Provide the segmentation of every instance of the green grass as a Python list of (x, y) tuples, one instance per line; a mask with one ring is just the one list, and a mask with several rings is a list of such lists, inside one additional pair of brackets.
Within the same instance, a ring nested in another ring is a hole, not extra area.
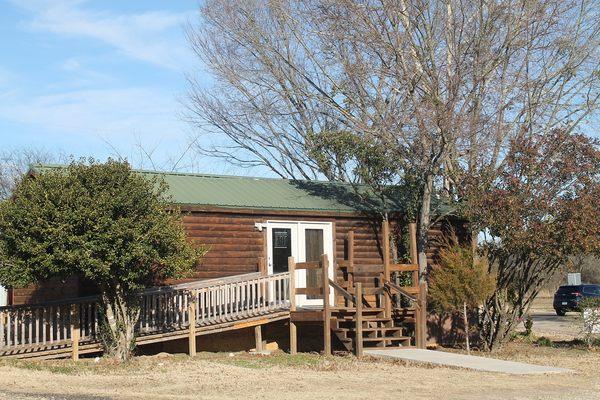
[(83, 363), (76, 363), (70, 360), (50, 361), (14, 360), (8, 359), (0, 361), (0, 366), (8, 366), (27, 370), (38, 371), (47, 371), (55, 374), (72, 375), (76, 375), (81, 373), (88, 369), (88, 366)]

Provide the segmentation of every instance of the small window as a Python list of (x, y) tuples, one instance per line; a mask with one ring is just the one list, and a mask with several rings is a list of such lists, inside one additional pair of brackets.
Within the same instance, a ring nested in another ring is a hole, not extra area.
[(586, 286), (583, 291), (585, 294), (596, 295), (600, 295), (600, 287), (592, 286)]
[(275, 229), (273, 233), (274, 235), (274, 248), (280, 249), (287, 248), (288, 248), (289, 244), (289, 230), (281, 230), (277, 231)]

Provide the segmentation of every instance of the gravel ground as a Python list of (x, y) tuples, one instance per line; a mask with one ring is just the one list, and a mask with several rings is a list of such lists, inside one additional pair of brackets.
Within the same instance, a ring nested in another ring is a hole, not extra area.
[[(546, 336), (555, 339), (566, 340), (570, 340), (581, 337), (582, 323), (579, 313), (575, 312), (569, 312), (564, 316), (557, 316), (552, 307), (552, 297), (543, 297), (535, 300), (530, 313), (533, 321), (533, 331), (536, 336)], [(522, 323), (517, 330), (521, 331), (525, 330)]]
[(203, 353), (193, 359), (183, 356), (168, 356), (138, 357), (126, 364), (116, 364), (108, 360), (83, 360), (78, 363), (67, 361), (24, 362), (4, 361), (0, 362), (0, 399), (90, 399), (312, 399), (443, 399), (594, 399), (600, 392), (600, 352), (592, 352), (580, 349), (546, 348), (523, 343), (512, 343), (494, 357), (574, 369), (577, 373), (534, 376), (518, 376), (470, 371), (453, 368), (425, 366), (411, 363), (368, 360), (359, 361), (352, 357), (334, 357), (326, 359), (315, 355), (290, 356), (282, 353), (266, 356), (249, 355), (245, 353), (227, 354)]

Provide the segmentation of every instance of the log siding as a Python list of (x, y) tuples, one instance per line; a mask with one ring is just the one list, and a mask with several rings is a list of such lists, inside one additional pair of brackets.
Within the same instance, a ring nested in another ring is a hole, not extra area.
[[(258, 230), (254, 224), (270, 221), (300, 221), (331, 222), (333, 230), (334, 262), (347, 258), (347, 236), (350, 231), (354, 231), (355, 249), (355, 280), (367, 288), (374, 286), (383, 264), (381, 222), (363, 215), (304, 211), (293, 212), (289, 211), (217, 208), (182, 206), (182, 222), (189, 238), (195, 244), (206, 247), (208, 251), (196, 267), (195, 272), (185, 279), (165, 281), (165, 284), (181, 283), (193, 280), (215, 278), (257, 272), (259, 259), (267, 256), (267, 229)], [(93, 289), (79, 283), (77, 278), (72, 278), (64, 283), (57, 280), (12, 290), (12, 305), (28, 304), (93, 294)], [(435, 263), (439, 247), (438, 239), (444, 235), (439, 223), (430, 230), (431, 246), (427, 253), (430, 264)], [(462, 221), (451, 220), (452, 224), (461, 235)], [(335, 275), (337, 280), (342, 281), (342, 271), (336, 268)], [(392, 230), (395, 223), (392, 219)]]

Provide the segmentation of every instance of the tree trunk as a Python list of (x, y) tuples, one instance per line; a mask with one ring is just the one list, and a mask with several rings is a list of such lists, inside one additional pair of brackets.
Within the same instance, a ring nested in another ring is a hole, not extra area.
[(463, 313), (464, 323), (465, 335), (467, 352), (470, 356), (470, 337), (469, 339), (470, 334), (470, 330), (467, 311), (467, 306), (465, 301), (463, 304)]
[(428, 245), (428, 232), (431, 219), (430, 207), (431, 205), (431, 199), (433, 188), (433, 175), (428, 175), (425, 179), (419, 216), (418, 236), (417, 241), (418, 255), (419, 271), (420, 283), (427, 284), (428, 276), (427, 254), (426, 253)]
[(430, 209), (431, 199), (433, 188), (433, 177), (431, 174), (425, 177), (425, 182), (423, 190), (421, 206), (419, 217), (418, 230), (417, 245), (419, 272), (419, 291), (420, 306), (419, 311), (420, 315), (418, 319), (420, 322), (419, 332), (420, 330), (422, 339), (418, 346), (426, 349), (427, 333), (427, 303), (428, 281), (428, 265), (427, 261), (428, 233), (431, 218)]
[(139, 319), (140, 311), (135, 298), (131, 296), (127, 296), (118, 285), (114, 291), (103, 291), (101, 296), (103, 304), (105, 316), (101, 337), (105, 354), (118, 360), (123, 361), (129, 359), (135, 346), (135, 327)]

